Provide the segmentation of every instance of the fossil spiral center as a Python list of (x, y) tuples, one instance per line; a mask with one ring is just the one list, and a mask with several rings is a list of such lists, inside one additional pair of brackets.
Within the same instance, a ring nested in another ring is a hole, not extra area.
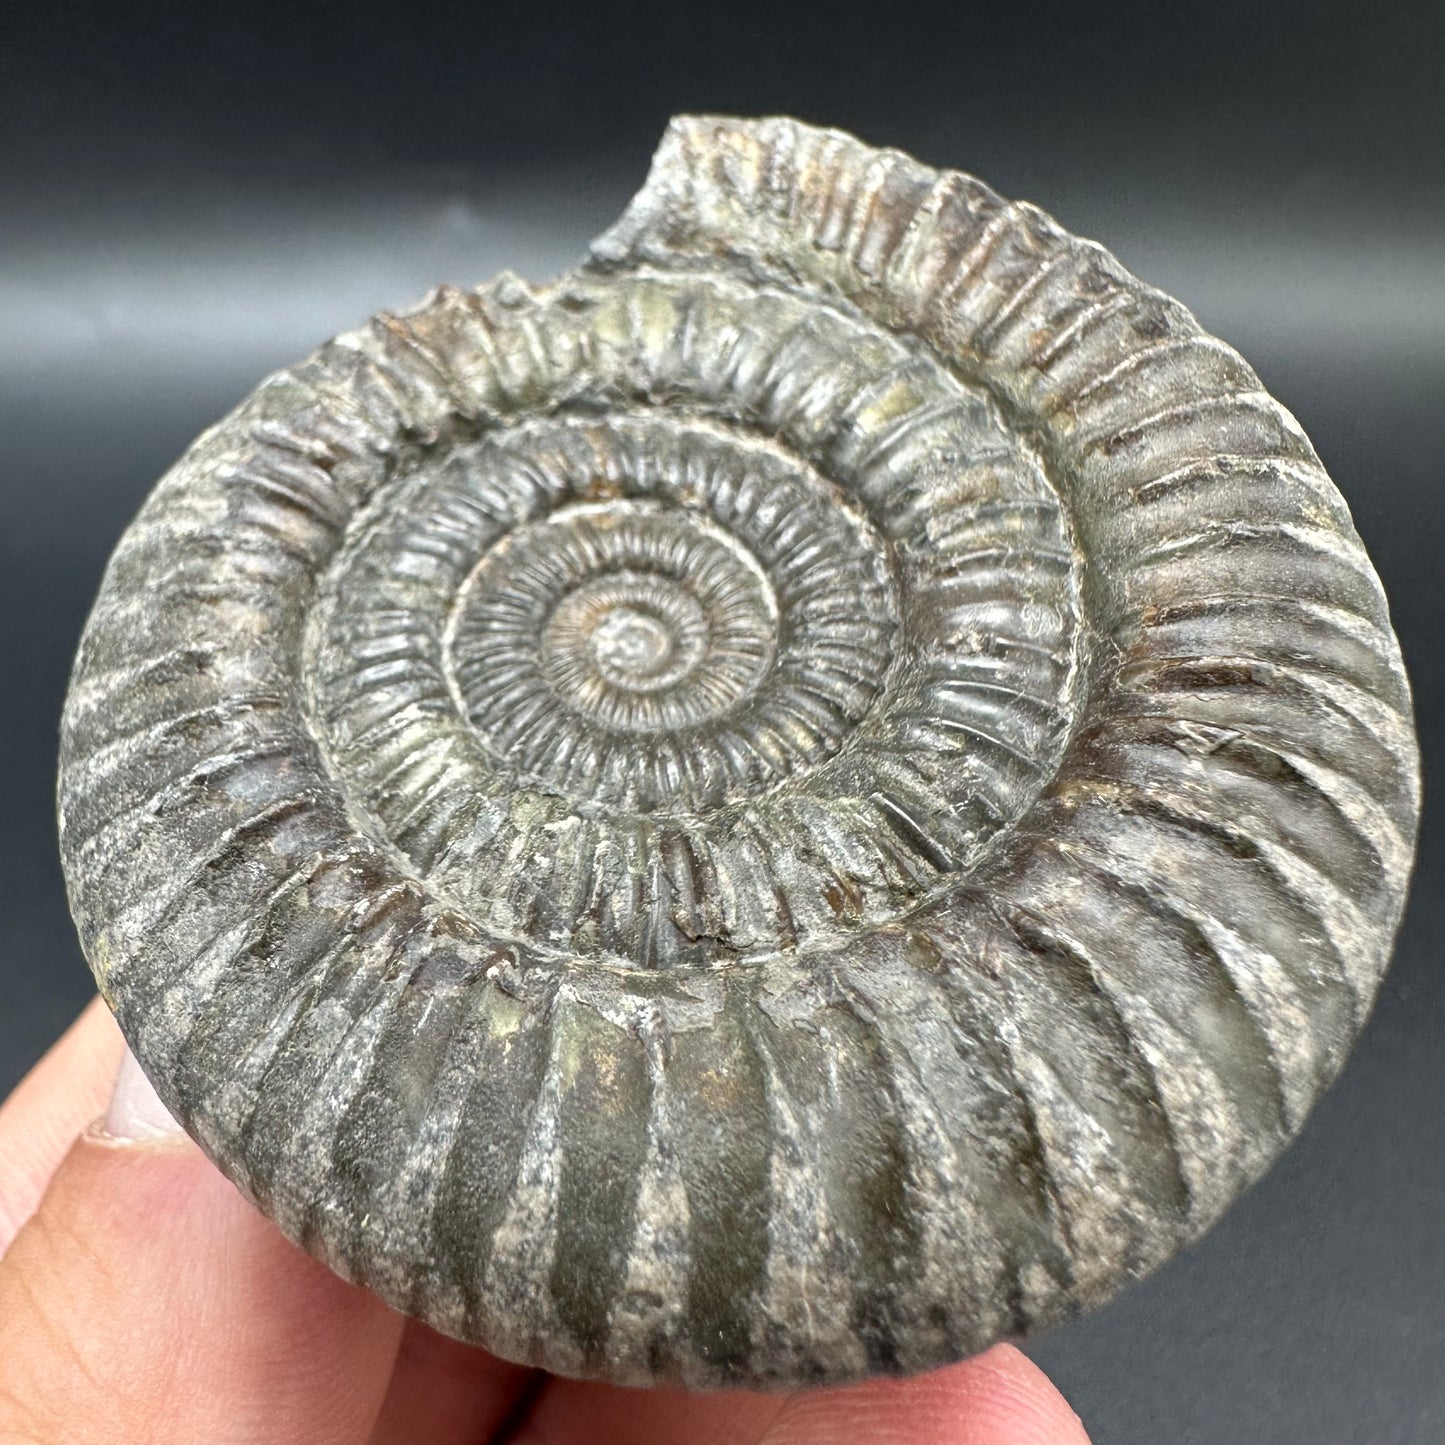
[(453, 654), (458, 685), (469, 718), (489, 738), (506, 729), (509, 713), (497, 680), (525, 677), (550, 696), (547, 705), (587, 725), (623, 734), (672, 733), (722, 718), (753, 691), (771, 665), (776, 648), (777, 605), (772, 586), (747, 548), (717, 524), (685, 507), (644, 499), (617, 499), (569, 506), (511, 535), (486, 555), (464, 588)]
[(607, 610), (593, 628), (591, 639), (593, 654), (599, 670), (618, 686), (642, 690), (650, 687), (676, 651), (676, 638), (664, 619), (639, 608), (622, 605)]

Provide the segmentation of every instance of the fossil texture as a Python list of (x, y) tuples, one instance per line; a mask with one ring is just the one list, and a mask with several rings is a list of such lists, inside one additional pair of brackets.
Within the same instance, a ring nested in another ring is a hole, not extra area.
[(83, 639), (63, 723), (62, 846), (75, 917), (102, 989), (164, 1099), (231, 1178), (305, 1248), (444, 1330), (555, 1371), (641, 1382), (787, 1384), (931, 1367), (1095, 1304), (1196, 1237), (1278, 1153), (1344, 1060), (1385, 967), (1412, 856), (1418, 788), (1408, 693), (1382, 593), (1344, 505), (1297, 425), (1237, 355), (1099, 249), (972, 179), (790, 121), (677, 120), (642, 192), (580, 271), (537, 289), (509, 276), (369, 323), (266, 382), (164, 477), (117, 549)]

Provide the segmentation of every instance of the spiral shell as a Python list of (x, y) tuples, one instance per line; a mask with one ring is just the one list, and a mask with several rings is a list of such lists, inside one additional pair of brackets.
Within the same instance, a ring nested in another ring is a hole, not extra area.
[(634, 1382), (791, 1384), (928, 1368), (1096, 1304), (1200, 1234), (1279, 1152), (1339, 1067), (1372, 1002), (1401, 908), (1419, 805), (1409, 695), (1380, 587), (1338, 495), (1296, 424), (1238, 356), (1098, 248), (969, 178), (787, 120), (679, 119), (669, 128), (645, 188), (580, 271), (535, 290), (511, 276), (373, 321), (268, 381), (165, 476), (118, 547), (83, 639), (62, 726), (61, 837), (74, 914), (101, 987), (162, 1097), (228, 1175), (306, 1249), (442, 1330), (550, 1370)]

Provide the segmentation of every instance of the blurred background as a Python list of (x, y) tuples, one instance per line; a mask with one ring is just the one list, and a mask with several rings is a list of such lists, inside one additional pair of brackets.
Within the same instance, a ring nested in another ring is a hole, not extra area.
[[(1033, 200), (1193, 307), (1206, 326), (1238, 347), (1304, 425), (1350, 505), (1388, 591), (1416, 691), (1428, 781), (1445, 739), (1445, 486), (1445, 5), (1237, 0), (1107, 3), (814, 4), (307, 4), (22, 6), (7, 14), (0, 64), (0, 1096), (17, 1080), (92, 993), (65, 907), (52, 815), (56, 730), (69, 661), (108, 551), (152, 483), (197, 434), (270, 372), (380, 308), (409, 305), (436, 281), (478, 282), (504, 266), (539, 280), (572, 266), (635, 189), (670, 112), (788, 113), (979, 174), (1007, 195)], [(1102, 1445), (1425, 1445), (1445, 1439), (1445, 1111), (1442, 1107), (1445, 882), (1438, 800), (1430, 802), (1410, 914), (1375, 1014), (1348, 1069), (1285, 1159), (1198, 1248), (1110, 1306), (1031, 1344)]]

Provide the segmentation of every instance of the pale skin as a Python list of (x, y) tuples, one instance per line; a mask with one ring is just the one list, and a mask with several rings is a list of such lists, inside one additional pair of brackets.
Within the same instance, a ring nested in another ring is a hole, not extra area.
[(641, 1392), (552, 1378), (445, 1339), (342, 1281), (301, 1253), (253, 1210), (169, 1121), (135, 1067), (107, 1010), (96, 1000), (0, 1108), (0, 1445), (533, 1445), (1042, 1445), (1089, 1445), (1083, 1426), (1049, 1380), (1017, 1349), (1003, 1344), (972, 1360), (919, 1378), (789, 1394)]

